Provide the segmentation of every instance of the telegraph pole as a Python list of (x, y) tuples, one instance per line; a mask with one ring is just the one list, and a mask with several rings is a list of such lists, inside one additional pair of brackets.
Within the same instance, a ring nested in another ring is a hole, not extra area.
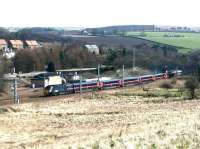
[[(20, 101), (18, 97), (17, 86), (17, 82), (18, 84), (17, 80), (17, 76), (16, 75), (13, 81), (14, 93), (14, 103), (19, 103)], [(16, 74), (15, 71), (15, 67), (13, 70), (14, 74), (13, 72), (14, 76)]]
[(17, 79), (15, 78), (13, 83), (14, 83), (13, 87), (14, 85), (14, 103), (19, 103), (19, 100), (17, 90)]
[(98, 65), (98, 82), (100, 82), (100, 65)]
[(123, 64), (122, 75), (122, 87), (124, 87), (124, 66)]
[(122, 94), (123, 94), (122, 98), (123, 100), (124, 94), (124, 66), (123, 64), (122, 71), (122, 83), (121, 81), (122, 87)]
[(82, 76), (80, 76), (80, 94), (82, 94)]
[(133, 48), (133, 73), (135, 70), (135, 48)]

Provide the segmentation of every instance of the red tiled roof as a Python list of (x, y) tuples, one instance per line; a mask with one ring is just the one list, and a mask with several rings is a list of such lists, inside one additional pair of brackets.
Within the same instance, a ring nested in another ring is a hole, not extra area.
[(6, 40), (2, 39), (0, 39), (0, 45), (7, 45), (7, 44)]
[(21, 45), (19, 46), (23, 45), (23, 42), (20, 40), (10, 40), (10, 43), (13, 45)]
[(38, 46), (38, 45), (37, 41), (33, 40), (27, 40), (25, 41), (28, 46)]

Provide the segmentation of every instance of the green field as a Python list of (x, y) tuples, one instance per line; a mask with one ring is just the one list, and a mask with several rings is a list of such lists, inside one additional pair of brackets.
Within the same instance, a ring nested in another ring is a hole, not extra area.
[(184, 33), (166, 32), (143, 32), (145, 33), (137, 32), (128, 32), (127, 34), (126, 32), (126, 36), (131, 36), (138, 37), (153, 41), (165, 44), (176, 46), (178, 47), (179, 51), (185, 53), (192, 50), (200, 49), (200, 33)]

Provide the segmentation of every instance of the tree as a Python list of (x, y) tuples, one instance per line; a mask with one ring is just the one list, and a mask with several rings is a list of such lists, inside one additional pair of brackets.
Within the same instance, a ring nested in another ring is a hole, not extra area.
[(55, 65), (53, 62), (49, 62), (47, 66), (47, 72), (56, 72)]
[[(4, 81), (2, 79), (0, 79), (0, 92), (2, 92), (4, 87)], [(2, 64), (0, 65), (0, 77), (3, 77), (3, 65)], [(2, 62), (1, 62), (2, 63)]]
[(185, 86), (190, 92), (191, 98), (192, 100), (195, 96), (195, 91), (199, 86), (199, 82), (197, 78), (198, 77), (193, 77), (195, 76), (191, 77), (185, 82)]
[(6, 59), (2, 57), (0, 57), (0, 92), (2, 92), (5, 86), (5, 81), (2, 79), (4, 74), (9, 72), (10, 63), (11, 62)]
[(21, 72), (19, 71), (25, 72), (29, 72), (33, 71), (34, 67), (34, 61), (32, 53), (28, 51), (25, 50), (21, 50), (17, 52), (16, 55), (13, 60), (14, 65), (16, 69), (16, 72)]

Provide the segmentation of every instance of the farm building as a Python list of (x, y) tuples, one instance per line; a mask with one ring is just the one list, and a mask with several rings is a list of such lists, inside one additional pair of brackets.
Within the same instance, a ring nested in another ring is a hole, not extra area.
[(38, 42), (35, 40), (26, 40), (24, 44), (25, 46), (26, 47), (32, 49), (40, 47), (39, 46)]
[(20, 40), (10, 40), (10, 46), (14, 49), (23, 49), (24, 47), (23, 46), (23, 42)]
[(85, 45), (85, 47), (88, 51), (97, 55), (99, 54), (99, 47), (96, 45)]
[(0, 39), (0, 50), (4, 50), (8, 48), (8, 42), (7, 44), (6, 40), (2, 39)]

